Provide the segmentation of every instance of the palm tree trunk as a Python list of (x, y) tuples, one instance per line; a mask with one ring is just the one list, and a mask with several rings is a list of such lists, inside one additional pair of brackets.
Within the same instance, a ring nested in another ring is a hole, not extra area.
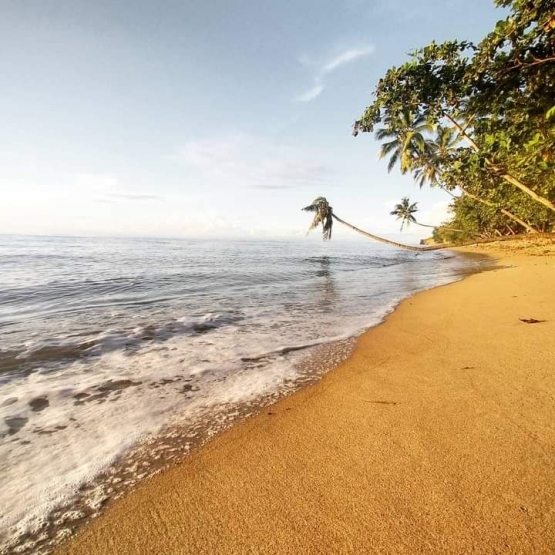
[[(528, 232), (532, 233), (536, 233), (539, 231), (533, 227), (529, 224), (507, 210), (502, 208), (498, 207), (499, 211), (508, 217), (512, 219), (518, 223), (525, 228)], [(458, 187), (463, 193), (477, 201), (490, 206), (496, 206), (494, 202), (489, 201), (471, 193), (466, 190), (459, 184)], [(446, 188), (438, 182), (439, 187), (444, 191), (448, 193), (451, 197), (455, 199), (459, 198)], [(443, 173), (440, 169), (434, 166), (434, 168), (439, 174)], [(423, 225), (422, 223), (417, 225)]]
[[(517, 216), (505, 209), (497, 207), (501, 213), (515, 221), (525, 228), (528, 232), (535, 233), (539, 232), (535, 228)], [(496, 207), (495, 203), (491, 201), (482, 198), (469, 192), (461, 186), (459, 184), (459, 188), (463, 193), (463, 194), (477, 201), (486, 205)]]
[(500, 175), (504, 180), (511, 184), (515, 186), (535, 200), (550, 209), (555, 211), (555, 205), (547, 199), (539, 195), (529, 188), (516, 178), (510, 174), (505, 173)]
[[(555, 204), (554, 204), (546, 198), (539, 195), (511, 174), (505, 172), (499, 175), (507, 182), (515, 186), (535, 200), (555, 212)], [(480, 149), (474, 141), (459, 124), (449, 114), (444, 114), (447, 119), (454, 125), (459, 132), (461, 136), (465, 138), (469, 143), (473, 150), (479, 153)], [(486, 163), (491, 167), (496, 167), (492, 160), (486, 159)]]
[[(420, 247), (398, 243), (375, 235), (365, 231), (343, 220), (334, 214), (331, 216), (337, 221), (345, 225), (351, 229), (371, 239), (385, 244), (406, 250), (419, 252), (440, 250), (444, 249), (461, 247), (480, 244), (510, 240), (514, 240), (516, 236), (506, 236), (491, 238), (476, 239), (462, 243), (447, 243), (439, 245), (430, 245)], [(554, 234), (543, 234), (543, 236), (548, 236), (551, 238)]]
[(349, 223), (343, 220), (339, 217), (333, 213), (333, 218), (337, 221), (345, 225), (355, 231), (369, 238), (382, 243), (399, 248), (412, 251), (416, 251), (427, 250), (427, 247), (420, 247), (402, 244), (372, 234), (360, 229)]
[[(415, 221), (411, 223), (413, 223), (422, 227), (425, 227), (434, 229), (440, 226), (429, 225), (430, 224), (425, 224)], [(453, 228), (445, 226), (441, 226), (443, 228), (450, 231), (461, 232), (463, 232), (463, 230)]]
[[(533, 227), (529, 224), (517, 216), (505, 209), (497, 207), (501, 213), (515, 221), (525, 228), (528, 232), (532, 233), (536, 233), (539, 231)], [(486, 205), (496, 207), (495, 203), (482, 198), (469, 192), (462, 186), (458, 184), (458, 187), (464, 194), (477, 201)], [(446, 188), (439, 183), (440, 188), (446, 192), (452, 197), (456, 199), (459, 198)], [(441, 174), (443, 172), (437, 168), (435, 168), (437, 172)]]

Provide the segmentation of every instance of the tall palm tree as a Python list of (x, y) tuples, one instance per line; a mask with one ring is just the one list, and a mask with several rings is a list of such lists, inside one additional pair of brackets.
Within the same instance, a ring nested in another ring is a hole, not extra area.
[(432, 140), (428, 139), (423, 143), (416, 145), (419, 149), (414, 171), (415, 179), (421, 189), (428, 181), (432, 187), (438, 186), (443, 189), (440, 179), (442, 171), (441, 167), (443, 161), (447, 159), (450, 153), (461, 139), (459, 135), (451, 128), (438, 125), (436, 128), (435, 138)]
[[(414, 215), (418, 210), (417, 201), (411, 204), (408, 197), (404, 197), (401, 201), (401, 203), (396, 204), (394, 210), (390, 212), (390, 215), (396, 216), (398, 220), (402, 220), (400, 230), (402, 231), (405, 224), (409, 227), (411, 223), (413, 223), (422, 227), (433, 228), (438, 227), (436, 226), (422, 223), (417, 221)], [(443, 228), (451, 231), (462, 232), (463, 230), (442, 226)]]
[(403, 197), (400, 203), (396, 204), (394, 210), (390, 212), (390, 215), (396, 216), (397, 220), (401, 220), (401, 224), (400, 231), (402, 231), (405, 224), (409, 227), (411, 223), (418, 223), (414, 215), (418, 210), (417, 205), (417, 201), (411, 204), (408, 197)]
[(375, 136), (380, 141), (387, 140), (382, 145), (379, 155), (380, 160), (389, 155), (388, 170), (389, 173), (399, 161), (401, 172), (404, 174), (408, 171), (413, 168), (415, 162), (418, 158), (418, 154), (425, 148), (425, 143), (424, 132), (431, 132), (433, 128), (427, 122), (425, 117), (421, 115), (415, 115), (408, 110), (404, 110), (397, 119), (388, 114), (384, 120), (385, 126), (377, 130)]

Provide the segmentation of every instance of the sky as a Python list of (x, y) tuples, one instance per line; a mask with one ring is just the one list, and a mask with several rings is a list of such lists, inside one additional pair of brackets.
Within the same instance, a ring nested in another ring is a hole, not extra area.
[[(326, 196), (340, 217), (372, 232), (399, 238), (399, 224), (389, 213), (404, 195), (419, 203), (418, 221), (435, 225), (445, 218), (449, 197), (440, 191), (418, 189), (410, 177), (387, 171), (387, 162), (378, 160), (379, 145), (369, 133), (353, 138), (350, 127), (372, 101), (372, 89), (389, 67), (405, 62), (409, 51), (435, 40), (460, 39), (479, 40), (503, 16), (489, 0), (227, 0), (0, 0), (0, 233), (34, 234), (214, 237), (299, 237), (305, 234), (311, 217), (299, 210), (318, 196)], [(402, 236), (410, 241), (429, 235), (429, 230), (413, 226)], [(347, 238), (352, 232), (337, 230), (338, 234)]]

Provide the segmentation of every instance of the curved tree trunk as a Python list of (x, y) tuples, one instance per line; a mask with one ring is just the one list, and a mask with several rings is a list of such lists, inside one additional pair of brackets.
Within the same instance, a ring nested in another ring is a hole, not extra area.
[[(535, 200), (555, 212), (555, 204), (554, 204), (546, 198), (539, 195), (511, 174), (506, 172), (499, 175), (507, 182), (515, 186)], [(444, 114), (447, 119), (456, 127), (462, 137), (466, 139), (474, 151), (479, 152), (480, 149), (473, 139), (466, 133), (466, 127), (464, 130), (460, 124), (453, 119), (450, 115)], [(491, 167), (495, 167), (494, 162), (486, 158), (486, 163)]]
[[(503, 208), (497, 207), (497, 208), (501, 213), (520, 224), (523, 227), (530, 233), (537, 233), (538, 230), (514, 214), (507, 210)], [(479, 202), (487, 205), (496, 207), (496, 204), (491, 201), (482, 198), (476, 195), (469, 192), (463, 187), (459, 184), (458, 187), (462, 192), (464, 196), (465, 195)], [(439, 185), (441, 189), (447, 193), (453, 198), (458, 199), (459, 197), (455, 195), (450, 191), (443, 186)]]
[[(507, 209), (497, 207), (501, 213), (505, 215), (518, 223), (522, 226), (529, 232), (534, 233), (539, 232), (535, 228), (514, 214), (506, 210)], [(481, 203), (485, 204), (489, 206), (497, 206), (492, 202), (482, 198), (469, 192), (459, 185), (459, 189), (463, 192), (463, 194)]]
[(362, 230), (343, 220), (337, 216), (338, 215), (333, 214), (333, 218), (337, 221), (345, 225), (355, 231), (369, 238), (382, 243), (399, 248), (406, 250), (414, 251), (418, 251), (425, 250), (427, 247), (420, 247), (402, 244), (372, 234)]
[[(523, 227), (530, 233), (535, 233), (539, 231), (531, 226), (531, 225), (512, 213), (505, 209), (497, 207), (499, 211), (505, 215), (518, 223)], [(481, 203), (485, 204), (489, 206), (496, 206), (494, 202), (489, 201), (478, 196), (468, 192), (463, 186), (459, 185), (458, 184), (458, 188), (465, 194), (471, 198)], [(455, 199), (460, 198), (454, 194), (438, 182), (439, 187), (453, 198)], [(440, 169), (436, 167), (433, 168), (440, 174), (443, 172)], [(420, 225), (425, 225), (423, 224), (417, 224)]]
[[(415, 221), (416, 222), (411, 222), (422, 227), (430, 228), (434, 229), (440, 226), (428, 225), (430, 224), (425, 224)], [(463, 232), (463, 230), (458, 229), (445, 226), (442, 225), (441, 227), (447, 230), (452, 231), (459, 232)]]
[[(430, 245), (421, 247), (403, 244), (380, 237), (365, 231), (341, 219), (337, 215), (333, 214), (333, 218), (337, 221), (345, 225), (351, 229), (375, 241), (406, 250), (419, 252), (424, 251), (429, 251), (455, 247), (456, 246), (464, 246), (462, 245), (457, 245), (449, 243), (438, 245)], [(473, 244), (477, 241), (472, 241), (467, 244)]]
[[(504, 173), (500, 175), (504, 180), (511, 184), (515, 186), (535, 200), (550, 209), (555, 211), (555, 205), (546, 198), (539, 195), (532, 190), (515, 177), (508, 173)], [(490, 161), (490, 165), (494, 165)]]
[(375, 241), (406, 250), (418, 252), (439, 250), (451, 248), (468, 246), (478, 244), (496, 242), (514, 239), (515, 235), (492, 238), (482, 239), (476, 239), (462, 243), (448, 243), (437, 245), (420, 246), (420, 247), (398, 243), (370, 233), (363, 230), (343, 220), (335, 214), (331, 214), (333, 218), (351, 229)]

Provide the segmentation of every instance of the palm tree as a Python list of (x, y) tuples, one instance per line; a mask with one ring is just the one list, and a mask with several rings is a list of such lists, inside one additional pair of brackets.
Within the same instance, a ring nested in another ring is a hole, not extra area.
[(382, 145), (379, 155), (380, 159), (389, 156), (388, 171), (389, 173), (399, 161), (401, 172), (404, 174), (408, 171), (413, 168), (415, 162), (418, 158), (418, 154), (424, 149), (425, 143), (424, 132), (432, 132), (432, 128), (426, 121), (425, 116), (412, 114), (409, 110), (404, 110), (398, 119), (394, 118), (390, 115), (386, 116), (384, 121), (385, 127), (381, 128), (376, 131), (376, 138), (381, 141), (386, 140)]
[(334, 213), (326, 198), (322, 197), (317, 197), (311, 204), (303, 208), (302, 210), (316, 214), (308, 231), (317, 228), (321, 223), (324, 240), (331, 240), (333, 221), (335, 220), (345, 225), (358, 233), (382, 243), (402, 249), (414, 251), (435, 250), (448, 247), (453, 245), (443, 245), (420, 247), (398, 243), (370, 233), (366, 232), (343, 220)]
[[(401, 224), (400, 231), (402, 231), (405, 224), (409, 227), (411, 223), (419, 224), (414, 216), (414, 215), (418, 210), (417, 206), (417, 202), (411, 204), (408, 197), (403, 197), (400, 203), (396, 204), (394, 210), (390, 212), (390, 215), (396, 216), (397, 220), (401, 219)], [(425, 226), (428, 227), (434, 227), (432, 226)]]
[[(447, 188), (441, 183), (442, 167), (442, 162), (448, 158), (450, 153), (461, 140), (460, 136), (452, 127), (445, 127), (438, 125), (436, 128), (436, 135), (434, 140), (427, 140), (423, 143), (419, 142), (415, 147), (419, 150), (416, 154), (416, 160), (413, 165), (414, 175), (420, 189), (428, 182), (432, 188), (437, 186), (454, 198), (458, 198)], [(516, 215), (501, 207), (496, 207), (500, 212), (519, 224), (529, 232), (537, 232), (537, 230)], [(463, 186), (459, 184), (458, 187), (463, 194), (478, 202), (492, 207), (496, 206), (494, 203), (470, 192)]]
[[(409, 227), (410, 224), (413, 223), (422, 227), (433, 228), (438, 227), (433, 225), (420, 223), (416, 219), (414, 215), (418, 210), (417, 206), (418, 202), (410, 203), (409, 197), (404, 197), (401, 201), (401, 203), (396, 204), (394, 210), (390, 212), (390, 215), (396, 216), (398, 220), (402, 220), (400, 231), (402, 231), (405, 224)], [(443, 228), (451, 231), (462, 232), (463, 230), (442, 226)]]
[(491, 242), (514, 238), (514, 236), (483, 240), (477, 239), (465, 243), (455, 244), (446, 244), (422, 246), (420, 247), (398, 243), (370, 233), (363, 230), (345, 221), (334, 213), (326, 198), (322, 197), (317, 197), (311, 204), (302, 209), (305, 211), (315, 213), (313, 221), (308, 231), (315, 229), (318, 225), (322, 224), (323, 240), (330, 240), (332, 234), (333, 220), (340, 222), (351, 229), (369, 238), (388, 245), (407, 250), (414, 251), (429, 251), (475, 244), (478, 243)]
[(331, 239), (333, 223), (333, 212), (332, 208), (325, 197), (317, 197), (312, 203), (312, 204), (302, 209), (302, 210), (315, 213), (313, 220), (307, 233), (316, 228), (322, 223), (322, 232), (324, 241)]
[(432, 187), (437, 186), (443, 189), (440, 180), (442, 171), (441, 169), (442, 161), (446, 160), (450, 153), (461, 139), (459, 135), (451, 128), (445, 127), (438, 125), (436, 128), (436, 132), (434, 140), (425, 140), (418, 152), (416, 167), (414, 171), (415, 179), (421, 189), (428, 181)]

